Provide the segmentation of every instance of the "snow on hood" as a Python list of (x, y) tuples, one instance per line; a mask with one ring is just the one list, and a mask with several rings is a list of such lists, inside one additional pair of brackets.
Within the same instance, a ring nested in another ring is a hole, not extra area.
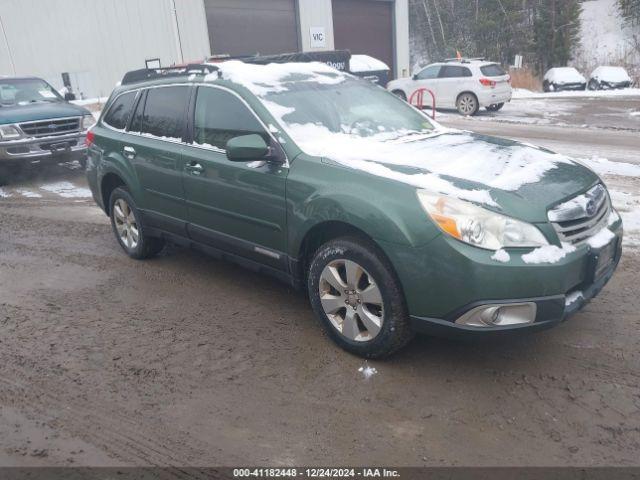
[(321, 63), (299, 63), (256, 65), (235, 61), (220, 63), (222, 78), (243, 85), (258, 97), (291, 138), (307, 154), (327, 158), (349, 167), (425, 189), (492, 206), (499, 206), (491, 194), (491, 188), (514, 192), (525, 185), (538, 182), (548, 173), (562, 164), (577, 165), (567, 157), (549, 152), (530, 145), (479, 136), (470, 132), (448, 129), (434, 122), (434, 130), (426, 133), (409, 132), (402, 136), (395, 132), (381, 132), (369, 137), (334, 132), (323, 126), (311, 123), (299, 124), (287, 121), (287, 115), (296, 110), (265, 98), (269, 93), (286, 91), (288, 82), (300, 80), (332, 84), (340, 83), (350, 76)]
[(550, 69), (545, 75), (544, 79), (550, 82), (559, 84), (564, 83), (585, 83), (586, 79), (575, 68), (571, 67), (559, 67)]
[(602, 81), (615, 82), (626, 82), (631, 80), (628, 74), (625, 69), (621, 67), (609, 66), (602, 66), (595, 69), (591, 74), (591, 78), (597, 79)]

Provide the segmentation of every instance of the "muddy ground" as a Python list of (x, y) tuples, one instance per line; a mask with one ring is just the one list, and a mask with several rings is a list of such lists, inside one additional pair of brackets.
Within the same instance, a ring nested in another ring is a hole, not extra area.
[(352, 465), (637, 465), (640, 448), (639, 251), (627, 250), (612, 281), (584, 311), (555, 329), (507, 341), (471, 344), (421, 337), (389, 361), (368, 363), (379, 372), (367, 381), (358, 370), (365, 362), (340, 350), (321, 334), (306, 298), (274, 280), (182, 248), (170, 247), (157, 259), (137, 263), (124, 255), (114, 239), (107, 219), (88, 197), (65, 197), (37, 188), (41, 183), (67, 181), (78, 187), (85, 186), (82, 174), (66, 166), (49, 169), (39, 178), (24, 177), (5, 189), (5, 195), (22, 188), (40, 193), (40, 199), (15, 194), (0, 201), (0, 465)]

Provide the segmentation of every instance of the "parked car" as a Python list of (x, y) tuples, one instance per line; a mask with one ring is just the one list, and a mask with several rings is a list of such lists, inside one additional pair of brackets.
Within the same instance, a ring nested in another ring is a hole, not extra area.
[(384, 62), (368, 55), (354, 54), (350, 58), (350, 63), (349, 71), (356, 76), (369, 80), (376, 84), (384, 87), (389, 82), (390, 68)]
[(626, 70), (622, 67), (610, 66), (600, 66), (593, 71), (589, 80), (588, 86), (589, 90), (617, 89), (628, 88), (630, 87), (632, 82), (630, 77)]
[(543, 78), (543, 90), (546, 92), (554, 92), (570, 90), (585, 90), (587, 83), (583, 75), (578, 72), (574, 67), (554, 67), (547, 71)]
[(406, 344), (415, 332), (472, 336), (500, 335), (543, 329), (563, 321), (596, 295), (612, 276), (621, 254), (622, 223), (601, 180), (592, 170), (564, 156), (513, 141), (443, 128), (428, 116), (375, 85), (319, 63), (254, 65), (230, 60), (215, 67), (203, 66), (203, 74), (163, 71), (124, 83), (113, 92), (100, 119), (87, 135), (89, 146), (87, 177), (96, 202), (110, 217), (115, 237), (126, 254), (138, 260), (156, 255), (167, 241), (191, 247), (277, 277), (307, 291), (313, 310), (330, 337), (345, 350), (370, 358), (386, 356)]
[(95, 121), (88, 109), (68, 103), (52, 86), (42, 79), (33, 77), (0, 78), (0, 167), (9, 168), (65, 160), (78, 160), (84, 163), (86, 156), (85, 134), (87, 130)]
[(455, 108), (463, 115), (474, 116), (482, 106), (489, 111), (498, 111), (511, 100), (512, 92), (510, 77), (499, 64), (482, 60), (462, 59), (428, 65), (417, 72), (410, 78), (405, 78), (392, 81), (387, 85), (387, 89), (404, 100), (410, 99), (412, 94), (420, 88), (426, 88), (432, 91), (435, 96), (437, 108)]

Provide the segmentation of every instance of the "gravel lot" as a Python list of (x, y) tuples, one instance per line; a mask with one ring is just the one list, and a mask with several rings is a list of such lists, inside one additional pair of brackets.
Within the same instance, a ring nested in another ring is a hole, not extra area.
[[(83, 174), (71, 164), (16, 178), (0, 195), (0, 465), (349, 465), (637, 465), (640, 442), (640, 299), (637, 293), (640, 250), (627, 247), (615, 278), (582, 313), (555, 329), (503, 342), (460, 343), (421, 336), (390, 361), (368, 363), (379, 372), (367, 380), (358, 370), (365, 362), (340, 350), (322, 335), (304, 296), (273, 280), (177, 247), (169, 247), (160, 258), (144, 262), (129, 260), (115, 243), (107, 217), (87, 198)], [(607, 179), (640, 195), (639, 178), (612, 176)]]

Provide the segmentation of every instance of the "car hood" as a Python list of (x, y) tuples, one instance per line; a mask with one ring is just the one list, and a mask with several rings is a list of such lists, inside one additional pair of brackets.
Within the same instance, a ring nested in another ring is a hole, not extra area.
[(74, 116), (90, 115), (90, 113), (87, 109), (82, 107), (65, 102), (59, 102), (57, 103), (35, 103), (19, 106), (4, 106), (0, 107), (0, 124), (18, 123), (22, 122), (44, 120)]
[(463, 131), (442, 129), (421, 138), (417, 136), (407, 136), (400, 140), (380, 142), (368, 142), (364, 139), (358, 139), (350, 145), (336, 137), (330, 143), (324, 142), (324, 156), (346, 166), (429, 190), (454, 196), (480, 204), (485, 207), (530, 222), (546, 222), (549, 208), (586, 190), (600, 180), (593, 171), (572, 159), (535, 146), (495, 137), (485, 136)]

